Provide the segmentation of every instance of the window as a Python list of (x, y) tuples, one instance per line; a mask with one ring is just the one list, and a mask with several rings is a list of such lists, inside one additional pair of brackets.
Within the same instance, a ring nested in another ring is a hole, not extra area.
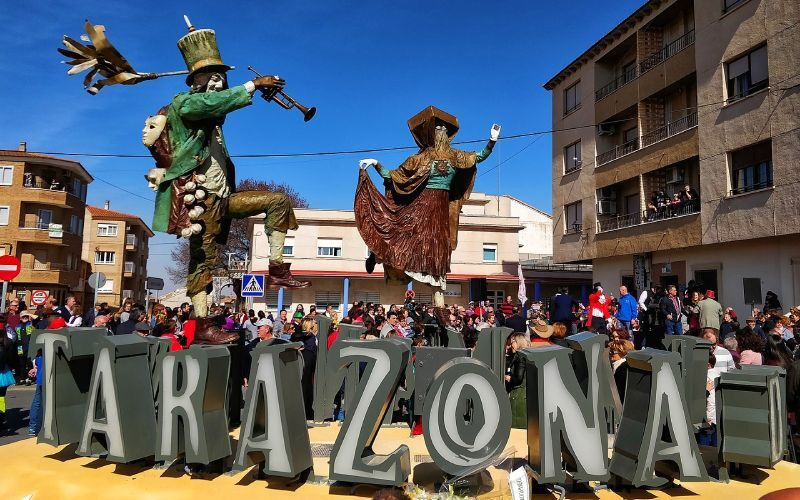
[(572, 172), (581, 168), (581, 145), (580, 141), (578, 141), (564, 148), (564, 174)]
[(116, 237), (118, 233), (118, 224), (98, 224), (97, 227), (98, 231), (97, 235), (107, 237)]
[(97, 291), (99, 293), (114, 293), (114, 280), (108, 278), (103, 286), (98, 288)]
[(731, 195), (739, 194), (758, 189), (762, 189), (773, 185), (771, 151), (771, 141), (767, 141), (730, 153), (731, 175)]
[(37, 227), (40, 229), (48, 229), (52, 221), (52, 210), (39, 209), (37, 212)]
[(111, 251), (95, 251), (95, 264), (115, 264), (115, 252)]
[(767, 46), (764, 45), (739, 58), (727, 63), (727, 94), (729, 102), (742, 98), (765, 88), (769, 85), (768, 76), (767, 51)]
[(366, 304), (370, 302), (374, 304), (380, 304), (380, 293), (378, 292), (360, 291), (356, 291), (354, 295), (354, 302), (362, 301)]
[(11, 185), (13, 180), (13, 166), (0, 166), (0, 185)]
[(638, 138), (638, 127), (633, 127), (628, 129), (623, 132), (623, 144), (630, 143)]
[(290, 257), (294, 256), (295, 237), (286, 236), (283, 249), (283, 256), (287, 256)]
[(581, 201), (564, 206), (565, 219), (565, 234), (579, 233), (582, 229), (582, 210)]
[(502, 290), (487, 290), (487, 297), (486, 304), (493, 306), (496, 310), (501, 305), (504, 299), (505, 295)]
[(315, 304), (318, 310), (323, 310), (329, 305), (338, 310), (341, 304), (341, 292), (329, 291), (319, 291), (315, 293)]
[(79, 228), (78, 219), (77, 215), (71, 215), (70, 217), (70, 221), (69, 232), (73, 234), (79, 234), (78, 230)]
[(319, 238), (317, 245), (317, 255), (321, 257), (342, 257), (342, 240), (340, 239)]
[(497, 244), (491, 243), (483, 243), (483, 262), (497, 262)]
[(0, 206), (0, 225), (8, 225), (10, 207), (8, 206)]
[(723, 0), (723, 12), (727, 12), (731, 10), (731, 9), (744, 1), (745, 0)]
[(564, 115), (568, 114), (580, 107), (581, 102), (580, 99), (580, 81), (571, 86), (564, 90)]
[[(267, 310), (278, 311), (278, 290), (273, 290), (267, 289), (266, 288), (264, 298)], [(287, 309), (287, 313), (291, 313), (292, 297), (292, 291), (287, 289), (284, 290), (282, 308)], [(291, 318), (291, 314), (288, 314), (287, 318)]]
[(622, 85), (635, 79), (637, 75), (636, 72), (636, 62), (635, 60), (625, 64), (622, 68)]

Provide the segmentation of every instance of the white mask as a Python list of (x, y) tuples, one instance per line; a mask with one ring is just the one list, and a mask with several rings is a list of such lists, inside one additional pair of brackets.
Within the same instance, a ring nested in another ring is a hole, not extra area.
[(157, 115), (153, 116), (150, 116), (146, 119), (144, 127), (142, 131), (142, 142), (147, 147), (153, 146), (163, 131), (167, 121), (167, 117), (163, 115)]

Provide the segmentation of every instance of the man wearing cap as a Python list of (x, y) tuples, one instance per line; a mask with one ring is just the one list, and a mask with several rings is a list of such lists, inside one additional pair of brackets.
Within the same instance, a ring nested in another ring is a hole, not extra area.
[(212, 287), (212, 271), (217, 261), (217, 245), (227, 241), (231, 221), (265, 213), (264, 227), (270, 243), (269, 274), (266, 285), (293, 288), (307, 287), (311, 283), (295, 279), (283, 259), (283, 247), (287, 231), (298, 227), (289, 197), (282, 193), (260, 192), (235, 192), (235, 170), (225, 143), (221, 127), (227, 114), (251, 104), (255, 90), (281, 89), (285, 82), (277, 76), (264, 76), (229, 89), (225, 73), (232, 68), (222, 62), (213, 30), (190, 28), (190, 32), (177, 42), (190, 73), (186, 81), (191, 91), (176, 95), (168, 107), (159, 112), (166, 119), (148, 120), (143, 141), (157, 160), (157, 168), (148, 173), (148, 180), (157, 192), (153, 224), (154, 230), (190, 238), (190, 260), (187, 279), (187, 293), (191, 298), (197, 319), (196, 342), (218, 344), (235, 341), (239, 334), (223, 332), (208, 321), (207, 297)]
[(274, 338), (273, 331), (273, 325), (272, 321), (266, 318), (263, 318), (258, 320), (255, 324), (257, 328), (257, 336), (246, 344), (246, 350), (251, 351), (257, 346), (259, 342), (268, 340)]
[(721, 320), (723, 315), (723, 309), (720, 303), (715, 300), (715, 292), (712, 290), (707, 290), (703, 299), (698, 302), (699, 312), (699, 325), (701, 329), (712, 328), (717, 332), (719, 332)]

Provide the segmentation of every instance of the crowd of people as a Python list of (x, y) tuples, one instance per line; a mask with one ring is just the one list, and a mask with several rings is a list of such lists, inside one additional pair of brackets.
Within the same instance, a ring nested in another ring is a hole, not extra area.
[[(544, 304), (536, 303), (517, 304), (510, 295), (498, 306), (472, 302), (440, 308), (414, 301), (414, 292), (409, 292), (404, 303), (389, 305), (357, 302), (348, 306), (342, 318), (332, 305), (322, 308), (298, 304), (294, 309), (271, 312), (212, 307), (210, 316), (220, 329), (240, 332), (238, 349), (232, 349), (231, 387), (247, 388), (252, 351), (260, 342), (275, 338), (301, 343), (303, 401), (307, 419), (313, 419), (313, 391), (318, 349), (318, 314), (331, 320), (326, 345), (330, 348), (339, 336), (341, 323), (363, 326), (362, 340), (392, 337), (410, 338), (413, 346), (448, 345), (452, 338), (445, 329), (460, 335), (464, 347), (473, 351), (483, 330), (500, 325), (513, 330), (506, 343), (505, 385), (512, 403), (513, 427), (527, 427), (524, 349), (553, 345), (567, 346), (566, 337), (581, 331), (606, 336), (611, 367), (623, 403), (627, 376), (626, 354), (645, 347), (665, 350), (665, 335), (691, 335), (709, 340), (707, 420), (710, 424), (702, 435), (712, 444), (715, 438), (714, 388), (722, 373), (746, 364), (781, 366), (787, 373), (788, 422), (794, 426), (800, 403), (800, 309), (792, 307), (785, 313), (775, 293), (767, 293), (763, 309), (755, 308), (743, 319), (730, 307), (724, 308), (716, 299), (715, 292), (692, 283), (680, 294), (676, 286), (652, 286), (635, 297), (624, 285), (617, 288), (617, 296), (596, 282), (585, 306), (563, 288)], [(0, 346), (0, 418), (3, 412), (6, 387), (15, 384), (37, 384), (30, 415), (29, 434), (37, 434), (41, 424), (41, 355), (28, 359), (28, 341), (34, 329), (78, 327), (104, 328), (109, 335), (133, 334), (170, 339), (170, 350), (180, 350), (194, 343), (195, 319), (190, 303), (173, 309), (157, 303), (148, 309), (128, 299), (117, 309), (103, 302), (84, 312), (73, 296), (60, 305), (53, 300), (31, 312), (16, 299), (10, 301), (4, 315), (0, 313), (0, 328), (7, 332)], [(404, 401), (394, 416), (395, 421), (406, 421), (420, 434), (421, 422), (412, 420), (412, 401)], [(237, 426), (241, 397), (231, 399), (231, 427)], [(334, 418), (343, 419), (342, 389), (335, 400)]]

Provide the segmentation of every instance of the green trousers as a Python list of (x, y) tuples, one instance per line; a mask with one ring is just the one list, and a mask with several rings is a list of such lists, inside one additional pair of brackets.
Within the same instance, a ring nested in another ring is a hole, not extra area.
[(229, 226), (231, 219), (242, 219), (263, 213), (265, 214), (264, 224), (267, 234), (273, 231), (285, 232), (299, 228), (289, 198), (286, 194), (261, 191), (247, 191), (234, 193), (224, 199), (210, 193), (204, 202), (205, 212), (197, 219), (205, 227), (202, 233), (190, 237), (190, 259), (187, 280), (187, 296), (192, 296), (204, 291), (210, 292), (212, 287), (212, 272), (217, 262), (219, 238)]

